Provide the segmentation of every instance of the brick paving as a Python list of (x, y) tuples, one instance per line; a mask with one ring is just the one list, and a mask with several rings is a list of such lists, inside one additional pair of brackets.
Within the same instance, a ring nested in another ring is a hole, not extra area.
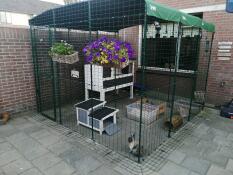
[(154, 175), (233, 175), (233, 121), (226, 119), (220, 118), (215, 111), (208, 111), (187, 124), (170, 139), (162, 145), (147, 159), (140, 165), (92, 141), (37, 114), (30, 113), (15, 117), (6, 125), (0, 127), (0, 175), (93, 175), (100, 175), (105, 174), (120, 175), (141, 174), (145, 175), (149, 174)]

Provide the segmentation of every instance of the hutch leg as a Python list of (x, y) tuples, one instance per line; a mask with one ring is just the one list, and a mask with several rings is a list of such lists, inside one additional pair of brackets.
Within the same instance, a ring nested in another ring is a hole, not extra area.
[(100, 135), (102, 135), (103, 129), (103, 120), (99, 121), (100, 123), (100, 128), (99, 129)]
[(105, 92), (103, 91), (101, 92), (100, 93), (100, 99), (101, 101), (105, 101)]
[(88, 100), (89, 98), (89, 91), (86, 87), (85, 89), (85, 100)]
[(133, 99), (134, 97), (134, 96), (133, 92), (134, 88), (132, 84), (130, 87), (130, 99)]
[(78, 116), (79, 113), (77, 109), (76, 111), (77, 121), (77, 125), (79, 125), (79, 114)]
[(114, 114), (113, 119), (114, 124), (116, 124), (116, 114)]

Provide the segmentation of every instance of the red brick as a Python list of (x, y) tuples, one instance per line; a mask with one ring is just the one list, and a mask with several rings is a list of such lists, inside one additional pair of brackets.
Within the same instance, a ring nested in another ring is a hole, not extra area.
[(0, 40), (0, 70), (1, 74), (0, 81), (0, 113), (4, 111), (8, 111), (13, 113), (23, 111), (26, 109), (35, 109), (35, 92), (34, 81), (33, 68), (31, 54), (31, 47), (29, 33), (28, 29), (6, 28), (0, 27), (0, 38), (5, 38)]

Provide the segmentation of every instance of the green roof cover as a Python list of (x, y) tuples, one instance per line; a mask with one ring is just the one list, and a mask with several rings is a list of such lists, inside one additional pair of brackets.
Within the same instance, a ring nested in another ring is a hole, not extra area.
[[(180, 22), (185, 25), (201, 28), (211, 32), (215, 31), (214, 25), (206, 22), (197, 17), (187, 14), (175, 9), (162, 5), (151, 0), (91, 0), (89, 1), (82, 1), (77, 3), (71, 4), (48, 10), (37, 16), (29, 20), (30, 25), (39, 26), (51, 26), (59, 28), (65, 28), (81, 30), (90, 31), (89, 21), (91, 21), (91, 30), (94, 31), (100, 30), (101, 31), (117, 32), (121, 29), (133, 26), (140, 25), (144, 24), (144, 15), (146, 11), (149, 17), (147, 23), (154, 23), (155, 17), (159, 19), (164, 20), (176, 22)], [(89, 2), (90, 4), (90, 20), (89, 17)]]
[(210, 32), (215, 32), (215, 27), (212, 23), (208, 23), (197, 17), (187, 14), (175, 9), (162, 5), (158, 3), (154, 2), (154, 0), (144, 0), (146, 1), (147, 13), (148, 16), (153, 16), (164, 20), (176, 22), (180, 22), (185, 25), (190, 26), (192, 26), (204, 29)]

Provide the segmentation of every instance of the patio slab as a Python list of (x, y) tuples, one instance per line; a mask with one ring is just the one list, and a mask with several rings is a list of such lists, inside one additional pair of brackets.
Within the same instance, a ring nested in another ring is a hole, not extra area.
[(33, 169), (30, 169), (22, 173), (21, 175), (43, 175), (40, 171), (35, 168), (31, 168)]
[(6, 142), (2, 142), (4, 143), (0, 143), (0, 154), (5, 153), (5, 152), (13, 150), (13, 146), (10, 144)]
[(188, 157), (183, 161), (182, 165), (188, 169), (189, 169), (202, 175), (205, 175), (208, 169), (209, 169), (210, 164), (211, 163), (207, 161), (199, 158), (192, 157)]
[(1, 170), (3, 166), (8, 164), (12, 162), (13, 161), (18, 160), (16, 159), (22, 158), (22, 155), (16, 150), (12, 150), (1, 154), (0, 157), (0, 164)]
[[(31, 113), (30, 115), (23, 115), (12, 119), (6, 126), (0, 126), (0, 156), (0, 175), (10, 174), (31, 175), (87, 175), (109, 174), (116, 175), (134, 175), (138, 174), (151, 175), (172, 175), (176, 174), (183, 175), (233, 175), (233, 138), (233, 130), (232, 130), (233, 121), (221, 118), (214, 114), (209, 113), (188, 123), (170, 139), (165, 142), (149, 157), (139, 165), (133, 161), (128, 159), (117, 153), (113, 152), (105, 147), (94, 142), (89, 139), (83, 137), (77, 133), (68, 130), (63, 127), (52, 122), (38, 114)], [(215, 123), (220, 123), (220, 126)]]
[(170, 162), (168, 162), (163, 166), (159, 172), (159, 174), (164, 175), (175, 175), (173, 174), (180, 175), (189, 175), (190, 173), (191, 172), (187, 169), (174, 163), (169, 161)]
[(232, 172), (233, 174), (233, 159), (229, 159), (228, 163), (226, 167), (226, 169)]
[(214, 165), (212, 165), (209, 170), (208, 169), (207, 175), (233, 175), (233, 173), (227, 170)]
[(35, 165), (33, 166), (37, 167), (39, 170), (43, 171), (49, 168), (50, 167), (51, 167), (61, 161), (63, 161), (60, 158), (51, 153), (50, 153), (43, 155), (36, 159), (31, 162)]
[(23, 158), (21, 158), (19, 159), (14, 161), (2, 167), (4, 173), (8, 175), (8, 174), (11, 175), (16, 175), (21, 173), (31, 168), (32, 167), (31, 163)]
[(71, 166), (66, 163), (62, 161), (62, 162), (59, 163), (51, 167), (45, 171), (43, 172), (47, 175), (59, 175), (57, 174), (66, 175), (72, 175), (75, 171), (75, 169), (71, 167)]
[(169, 155), (168, 160), (175, 162), (179, 164), (185, 159), (186, 155), (185, 154), (181, 152), (176, 150), (176, 151), (173, 152)]

